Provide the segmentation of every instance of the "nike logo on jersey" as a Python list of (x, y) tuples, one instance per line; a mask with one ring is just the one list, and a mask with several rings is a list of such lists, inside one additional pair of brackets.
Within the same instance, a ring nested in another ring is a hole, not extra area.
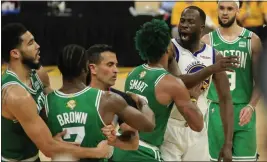
[(220, 45), (221, 43), (216, 44), (214, 43), (213, 45), (214, 47)]

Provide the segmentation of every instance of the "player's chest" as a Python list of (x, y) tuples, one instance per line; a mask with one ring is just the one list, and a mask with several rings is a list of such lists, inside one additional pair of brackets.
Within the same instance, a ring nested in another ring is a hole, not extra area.
[(212, 55), (199, 54), (195, 56), (195, 55), (187, 53), (183, 53), (185, 54), (181, 54), (179, 60), (178, 64), (179, 68), (183, 74), (189, 73), (193, 73), (198, 71), (206, 67), (211, 65), (212, 63)]

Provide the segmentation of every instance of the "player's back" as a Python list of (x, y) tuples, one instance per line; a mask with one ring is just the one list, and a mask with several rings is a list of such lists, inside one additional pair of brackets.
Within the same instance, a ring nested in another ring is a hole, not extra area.
[[(2, 152), (1, 150), (2, 156), (2, 160), (6, 161), (9, 159), (20, 160), (35, 161), (38, 157), (38, 149), (35, 145), (27, 135), (23, 129), (20, 123), (16, 120), (11, 120), (1, 116), (2, 128), (1, 134), (2, 136)], [(43, 85), (34, 69), (31, 73), (30, 78), (32, 85), (32, 89), (19, 80), (18, 76), (13, 72), (7, 69), (2, 76), (1, 85), (2, 91), (6, 87), (12, 85), (19, 85), (31, 94), (37, 105), (36, 109), (36, 113), (39, 113), (44, 106), (44, 101), (45, 97), (43, 91)]]
[(150, 67), (146, 64), (143, 64), (143, 65), (136, 67), (128, 76), (125, 83), (125, 91), (129, 91), (143, 96), (147, 98), (149, 106), (153, 111), (155, 115), (155, 121), (156, 125), (155, 129), (151, 132), (145, 133), (146, 132), (141, 132), (139, 133), (140, 139), (141, 140), (150, 144), (158, 147), (162, 144), (164, 135), (166, 128), (167, 123), (171, 110), (171, 106), (173, 105), (163, 105), (158, 102), (155, 95), (155, 88), (159, 82), (168, 72), (163, 68), (154, 68)]
[[(210, 43), (215, 49), (219, 51), (225, 56), (231, 56), (229, 55), (239, 56), (240, 65), (238, 68), (234, 68), (234, 72), (227, 72), (229, 79), (230, 85), (230, 89), (232, 97), (233, 103), (238, 104), (249, 103), (253, 88), (253, 76), (252, 71), (251, 44), (251, 40), (252, 32), (244, 28), (243, 28), (242, 32), (239, 37), (232, 41), (229, 41), (225, 40), (218, 29), (210, 33), (209, 32), (210, 39)], [(214, 84), (212, 83), (209, 91), (208, 98), (211, 100), (219, 102), (218, 101), (218, 96)]]
[(48, 119), (48, 125), (51, 132), (53, 136), (62, 131), (66, 129), (68, 133), (64, 136), (63, 140), (70, 142), (80, 143), (82, 147), (97, 147), (98, 143), (105, 139), (105, 137), (102, 133), (101, 129), (105, 125), (98, 111), (102, 92), (101, 90), (96, 89), (88, 87), (77, 93), (65, 94), (57, 90), (54, 91), (47, 96), (45, 105)]

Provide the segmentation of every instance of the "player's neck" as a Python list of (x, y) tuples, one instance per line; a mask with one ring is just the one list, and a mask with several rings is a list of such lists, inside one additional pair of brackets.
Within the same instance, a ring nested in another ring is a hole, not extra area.
[(109, 89), (110, 87), (105, 85), (101, 82), (96, 79), (97, 78), (92, 77), (90, 84), (90, 87), (99, 89), (105, 91), (109, 91)]
[(233, 26), (231, 26), (227, 28), (221, 27), (219, 28), (220, 32), (224, 35), (225, 34), (231, 36), (232, 35), (236, 35), (238, 33), (239, 35), (241, 28), (235, 21), (232, 25)]
[[(161, 68), (168, 69), (168, 63), (167, 61), (163, 61), (165, 60), (163, 59), (162, 58), (159, 62), (155, 63), (148, 62), (148, 66), (154, 68)], [(166, 62), (167, 62), (166, 64), (165, 62)]]
[(18, 76), (19, 80), (26, 84), (27, 86), (28, 81), (29, 83), (30, 77), (31, 69), (30, 69), (26, 66), (19, 62), (11, 62), (8, 66), (7, 68), (9, 68), (7, 69), (13, 72)]
[(200, 39), (197, 39), (193, 42), (189, 42), (191, 43), (185, 42), (184, 42), (180, 40), (179, 43), (182, 47), (188, 50), (192, 53), (194, 53), (200, 50), (200, 48), (201, 50), (203, 45), (200, 43)]
[(64, 93), (75, 93), (80, 91), (87, 87), (83, 81), (79, 78), (75, 79), (67, 79), (63, 78), (63, 85), (61, 89), (60, 87), (60, 91)]

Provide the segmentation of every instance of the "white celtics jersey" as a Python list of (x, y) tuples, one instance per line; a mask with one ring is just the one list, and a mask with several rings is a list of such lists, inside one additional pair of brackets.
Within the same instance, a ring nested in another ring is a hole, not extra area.
[[(197, 52), (193, 53), (179, 45), (177, 41), (174, 39), (172, 39), (172, 43), (174, 44), (176, 56), (176, 61), (178, 62), (179, 70), (180, 70), (182, 74), (187, 74), (194, 73), (204, 68), (213, 64), (214, 64), (215, 60), (215, 50), (209, 45), (205, 44), (201, 50)], [(203, 87), (204, 91), (202, 95), (199, 98), (197, 103), (203, 115), (205, 115), (208, 105), (207, 107), (207, 102), (206, 95), (207, 97), (208, 88), (209, 88), (212, 76), (211, 76), (204, 81), (203, 82)], [(171, 117), (179, 120), (184, 120), (183, 116), (180, 113), (177, 109), (175, 104), (171, 114)]]

